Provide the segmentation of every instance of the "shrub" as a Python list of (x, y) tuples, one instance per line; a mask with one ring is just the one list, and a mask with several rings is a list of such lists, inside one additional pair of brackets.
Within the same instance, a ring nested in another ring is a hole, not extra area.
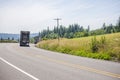
[(110, 60), (111, 58), (111, 56), (109, 54), (105, 53), (91, 53), (81, 50), (83, 51), (78, 51), (74, 52), (74, 55), (85, 57), (87, 57), (97, 59)]
[(106, 43), (106, 39), (105, 36), (102, 36), (100, 40), (99, 41), (95, 38), (97, 37), (95, 35), (93, 39), (92, 37), (91, 43), (90, 47), (91, 45), (91, 49), (93, 53), (98, 52), (100, 48), (103, 48), (104, 49)]
[(106, 43), (106, 39), (105, 36), (102, 36), (100, 40), (101, 45), (102, 44), (105, 44)]
[(91, 45), (91, 49), (93, 53), (98, 52), (98, 46), (99, 42), (97, 40), (95, 35), (93, 39), (92, 37), (91, 43), (90, 47)]

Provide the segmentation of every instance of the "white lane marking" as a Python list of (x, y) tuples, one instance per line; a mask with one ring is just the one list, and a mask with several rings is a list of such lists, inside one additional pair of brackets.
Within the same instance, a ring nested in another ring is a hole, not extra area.
[(35, 77), (21, 69), (14, 65), (10, 63), (4, 59), (0, 57), (0, 61), (1, 60), (14, 68), (19, 71), (25, 74), (35, 80), (39, 80), (39, 79)]

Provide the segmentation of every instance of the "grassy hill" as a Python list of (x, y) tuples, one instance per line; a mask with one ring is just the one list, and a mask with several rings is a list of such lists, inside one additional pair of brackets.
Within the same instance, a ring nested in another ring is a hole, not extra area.
[(63, 38), (58, 41), (57, 39), (51, 40), (45, 40), (40, 42), (36, 45), (37, 47), (49, 50), (60, 52), (64, 53), (69, 54), (80, 56), (93, 58), (100, 59), (109, 60), (116, 61), (120, 61), (120, 33), (112, 33), (114, 34), (109, 34), (94, 36), (84, 37), (80, 38), (68, 39)]

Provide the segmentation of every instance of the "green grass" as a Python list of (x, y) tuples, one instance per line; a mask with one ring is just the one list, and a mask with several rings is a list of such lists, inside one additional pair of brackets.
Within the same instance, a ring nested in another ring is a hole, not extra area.
[[(57, 39), (51, 40), (45, 40), (40, 42), (36, 45), (37, 47), (49, 50), (60, 52), (67, 54), (75, 55), (80, 56), (92, 58), (98, 59), (109, 60), (116, 61), (120, 61), (120, 33), (112, 33), (114, 34), (110, 34), (100, 35), (96, 36), (96, 42), (95, 47), (97, 46), (97, 51), (92, 51), (95, 49), (93, 48), (91, 48), (92, 40), (92, 38), (93, 40), (95, 36), (84, 37), (80, 38), (68, 39), (63, 38), (58, 41)], [(94, 40), (93, 43), (95, 43)]]

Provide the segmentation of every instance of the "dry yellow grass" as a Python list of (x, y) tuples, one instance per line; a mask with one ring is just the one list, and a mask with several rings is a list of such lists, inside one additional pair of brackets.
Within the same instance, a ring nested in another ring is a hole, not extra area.
[[(61, 38), (58, 42), (58, 39), (51, 40), (47, 40), (41, 41), (37, 44), (37, 47), (43, 48), (51, 50), (53, 50), (57, 48), (64, 49), (62, 48), (69, 49), (71, 51), (79, 51), (83, 50), (81, 51), (91, 52), (90, 43), (91, 45), (91, 39), (95, 37), (93, 36), (88, 36), (90, 37), (86, 37), (78, 38), (71, 39)], [(120, 57), (120, 33), (112, 33), (114, 34), (110, 34), (100, 35), (96, 36), (96, 39), (99, 41), (102, 39), (100, 38), (104, 36), (106, 40), (107, 44), (106, 43), (105, 48), (103, 51), (102, 47), (99, 51), (100, 52), (110, 53), (110, 55), (112, 55), (116, 57), (116, 56), (119, 57)], [(57, 51), (59, 50), (54, 50)]]
[[(58, 41), (57, 39), (51, 40), (47, 40), (39, 42), (37, 45), (41, 45), (45, 44), (49, 46), (51, 46), (59, 44), (59, 46), (65, 47), (66, 46), (72, 49), (78, 50), (81, 49), (85, 49), (89, 48), (89, 44), (91, 43), (91, 39), (95, 36), (92, 36), (88, 37), (84, 37), (80, 38), (68, 39), (63, 38)], [(108, 43), (109, 41), (109, 44), (112, 44), (110, 45), (114, 44), (114, 46), (119, 46), (120, 44), (120, 33), (115, 33), (113, 34), (108, 34), (96, 36), (97, 40), (100, 40), (102, 36), (106, 36), (105, 37)]]

